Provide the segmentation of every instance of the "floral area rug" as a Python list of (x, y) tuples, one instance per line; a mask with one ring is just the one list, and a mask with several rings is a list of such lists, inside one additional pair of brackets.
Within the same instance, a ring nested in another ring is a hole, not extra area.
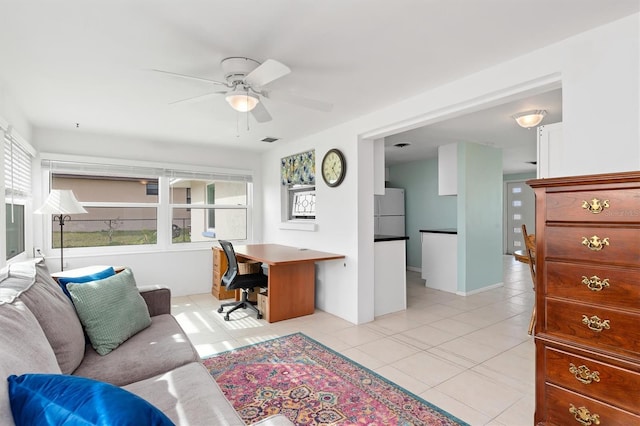
[(222, 353), (206, 359), (203, 362), (245, 422), (250, 424), (274, 414), (283, 414), (297, 425), (467, 425), (444, 411), (301, 333), (297, 333)]

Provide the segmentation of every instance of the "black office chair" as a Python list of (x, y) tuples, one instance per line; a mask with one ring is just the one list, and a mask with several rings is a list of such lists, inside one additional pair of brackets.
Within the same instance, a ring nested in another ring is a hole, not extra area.
[(223, 313), (225, 307), (232, 306), (234, 307), (225, 313), (224, 320), (229, 322), (229, 314), (234, 311), (241, 308), (249, 308), (255, 311), (258, 319), (262, 319), (262, 314), (255, 305), (255, 303), (248, 300), (249, 293), (255, 287), (267, 287), (268, 277), (262, 273), (243, 274), (243, 275), (238, 274), (238, 265), (235, 253), (232, 244), (228, 241), (218, 240), (226, 256), (228, 264), (228, 268), (221, 280), (228, 290), (242, 289), (242, 296), (240, 301), (229, 302), (221, 304), (218, 310), (219, 313)]

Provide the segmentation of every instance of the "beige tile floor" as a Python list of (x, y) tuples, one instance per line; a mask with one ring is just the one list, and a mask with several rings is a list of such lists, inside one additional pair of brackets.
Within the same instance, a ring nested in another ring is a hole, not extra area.
[(534, 400), (534, 343), (527, 330), (534, 298), (528, 267), (513, 260), (512, 256), (504, 256), (504, 287), (465, 297), (426, 288), (418, 272), (407, 271), (408, 310), (382, 316), (367, 324), (356, 325), (332, 315), (318, 310), (312, 315), (271, 324), (244, 310), (236, 311), (227, 323), (216, 311), (220, 302), (209, 294), (173, 297), (172, 311), (193, 342), (202, 357), (246, 345), (297, 332), (301, 332), (359, 363), (472, 425), (516, 426), (533, 424)]

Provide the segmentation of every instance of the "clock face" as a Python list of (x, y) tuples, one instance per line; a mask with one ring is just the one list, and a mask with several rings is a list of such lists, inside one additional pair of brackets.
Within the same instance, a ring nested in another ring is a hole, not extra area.
[(344, 178), (346, 171), (346, 162), (342, 153), (342, 152), (337, 149), (331, 149), (325, 155), (322, 162), (322, 175), (324, 180), (328, 186), (333, 187), (338, 186)]

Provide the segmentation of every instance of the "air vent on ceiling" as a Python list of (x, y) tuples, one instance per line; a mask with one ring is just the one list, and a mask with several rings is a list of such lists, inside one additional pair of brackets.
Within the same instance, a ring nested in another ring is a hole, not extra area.
[(261, 140), (261, 141), (269, 143), (272, 143), (280, 139), (278, 138), (270, 137), (266, 137), (262, 139)]
[(412, 144), (408, 142), (399, 142), (397, 143), (396, 143), (392, 146), (399, 148), (403, 148), (408, 146)]

